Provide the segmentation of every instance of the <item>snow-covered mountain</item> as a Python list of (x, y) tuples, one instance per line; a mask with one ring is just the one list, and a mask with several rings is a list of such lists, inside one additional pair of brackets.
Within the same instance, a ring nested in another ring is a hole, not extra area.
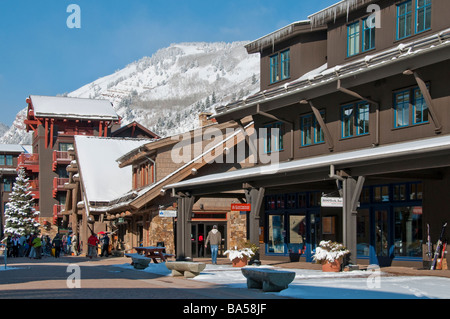
[[(168, 48), (160, 49), (150, 57), (145, 57), (132, 63), (110, 75), (98, 79), (72, 92), (63, 94), (72, 97), (79, 97), (101, 99), (107, 99), (112, 102), (116, 111), (123, 119), (123, 125), (135, 120), (161, 136), (169, 136), (198, 127), (198, 115), (201, 111), (214, 113), (214, 105), (227, 103), (258, 91), (259, 89), (260, 58), (258, 54), (249, 55), (244, 47), (247, 42), (219, 43), (188, 43), (172, 44)], [(28, 143), (29, 135), (22, 131), (24, 117), (26, 113), (22, 110), (18, 115), (13, 125), (0, 139), (0, 143), (16, 143), (20, 140)]]

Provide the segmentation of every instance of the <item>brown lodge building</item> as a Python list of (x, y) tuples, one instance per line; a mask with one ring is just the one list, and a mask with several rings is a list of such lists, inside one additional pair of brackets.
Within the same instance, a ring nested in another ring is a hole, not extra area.
[[(219, 107), (214, 117), (219, 123), (236, 122), (248, 116), (253, 118), (260, 148), (258, 155), (277, 154), (278, 161), (264, 164), (260, 162), (254, 167), (200, 177), (169, 185), (166, 189), (178, 197), (178, 218), (183, 214), (189, 219), (193, 199), (235, 191), (245, 191), (247, 201), (252, 204), (247, 227), (249, 240), (260, 245), (260, 252), (267, 258), (286, 259), (290, 252), (301, 251), (303, 260), (311, 261), (314, 250), (320, 241), (329, 239), (343, 242), (351, 251), (350, 262), (384, 265), (422, 264), (427, 258), (427, 224), (431, 229), (431, 241), (436, 244), (443, 224), (450, 218), (449, 190), (450, 179), (450, 23), (446, 16), (450, 9), (450, 2), (435, 0), (344, 1), (309, 16), (308, 20), (296, 22), (252, 42), (246, 46), (248, 53), (261, 55), (261, 91), (240, 101)], [(257, 147), (255, 141), (249, 140), (249, 147)]]

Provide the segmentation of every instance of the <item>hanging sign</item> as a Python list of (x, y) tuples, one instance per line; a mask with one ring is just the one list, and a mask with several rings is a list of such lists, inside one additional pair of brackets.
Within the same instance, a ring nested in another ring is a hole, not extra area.
[(162, 217), (177, 217), (177, 211), (175, 210), (160, 210), (159, 212), (159, 216)]
[(242, 204), (231, 204), (231, 210), (234, 211), (251, 211), (251, 204), (244, 203)]
[(343, 207), (343, 198), (341, 197), (321, 197), (321, 206), (324, 207)]

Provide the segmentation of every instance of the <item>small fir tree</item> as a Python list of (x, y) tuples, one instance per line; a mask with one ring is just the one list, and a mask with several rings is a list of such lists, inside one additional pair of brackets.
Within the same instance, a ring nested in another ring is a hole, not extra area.
[(9, 198), (9, 203), (6, 204), (5, 217), (5, 234), (8, 235), (15, 235), (13, 234), (22, 235), (37, 234), (40, 225), (35, 219), (40, 215), (33, 207), (33, 199), (32, 194), (29, 189), (31, 188), (28, 182), (29, 180), (26, 176), (24, 169), (20, 169)]

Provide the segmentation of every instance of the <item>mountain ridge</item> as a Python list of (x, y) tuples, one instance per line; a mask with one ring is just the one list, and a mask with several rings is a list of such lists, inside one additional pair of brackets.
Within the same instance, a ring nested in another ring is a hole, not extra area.
[[(129, 64), (113, 73), (102, 77), (62, 96), (101, 99), (107, 99), (112, 103), (117, 114), (122, 117), (124, 126), (134, 120), (163, 137), (178, 134), (198, 127), (198, 113), (203, 112), (214, 113), (214, 106), (218, 104), (226, 104), (232, 101), (254, 93), (259, 90), (259, 54), (248, 54), (245, 47), (246, 41), (228, 43), (224, 42), (189, 42), (175, 43), (166, 48), (159, 49), (150, 57), (146, 56)], [(31, 144), (31, 134), (26, 132), (23, 120), (26, 116), (26, 108), (18, 113), (16, 119), (10, 128), (0, 139), (0, 143)]]

